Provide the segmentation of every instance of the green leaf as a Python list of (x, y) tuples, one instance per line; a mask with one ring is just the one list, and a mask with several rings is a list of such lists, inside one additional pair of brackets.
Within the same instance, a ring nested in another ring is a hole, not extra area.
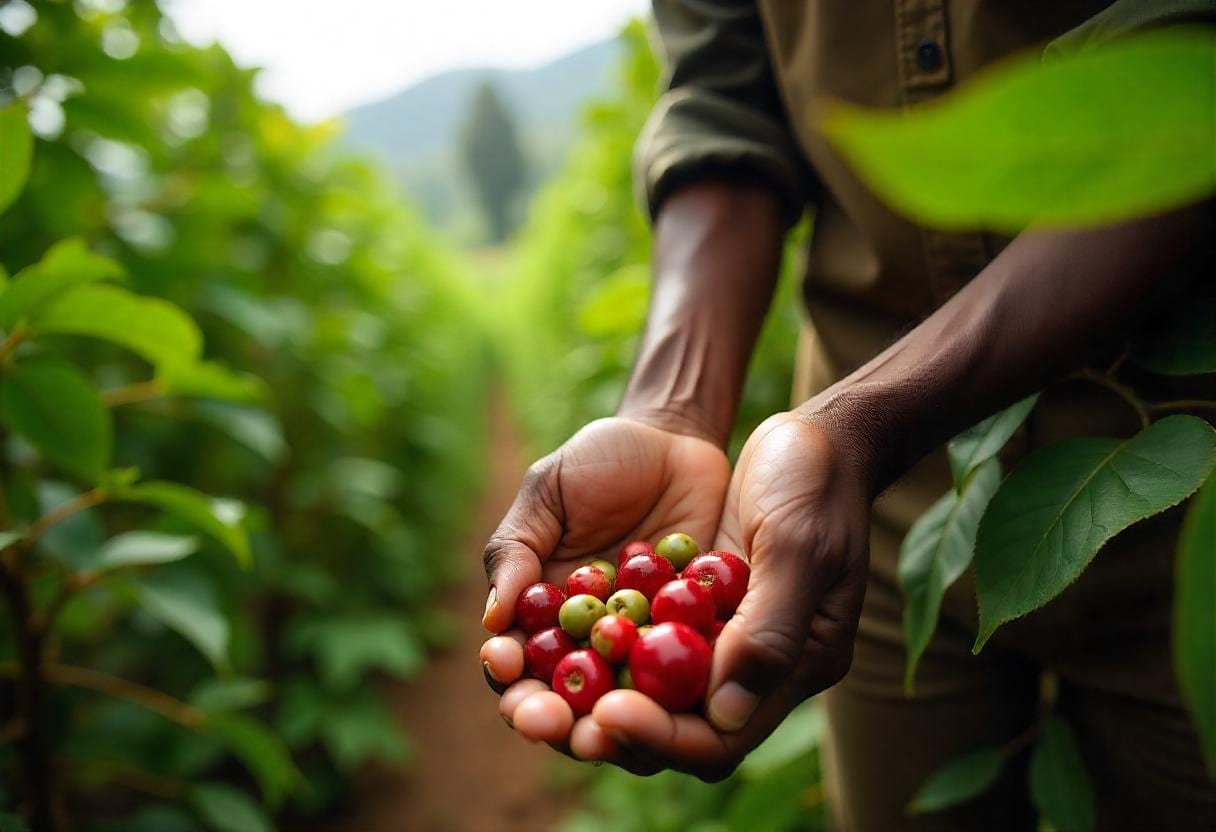
[(121, 266), (117, 262), (90, 252), (81, 240), (73, 238), (59, 242), (50, 248), (40, 261), (18, 272), (0, 296), (0, 327), (11, 329), (21, 318), (36, 316), (46, 305), (64, 292), (88, 283), (121, 278), (124, 274)]
[(229, 751), (240, 760), (258, 782), (264, 800), (273, 809), (278, 808), (284, 799), (301, 781), (301, 776), (283, 740), (254, 718), (242, 714), (216, 712), (208, 714), (207, 731), (220, 740)]
[(24, 105), (14, 103), (0, 109), (0, 212), (4, 211), (19, 195), (23, 189), (27, 179), (33, 152), (33, 138), (28, 126), (27, 115)]
[(344, 707), (331, 707), (319, 727), (322, 744), (340, 771), (349, 774), (365, 762), (373, 759), (388, 763), (399, 764), (409, 759), (411, 750), (401, 730), (383, 704), (371, 696), (352, 701)]
[(232, 552), (242, 566), (249, 567), (252, 562), (249, 540), (241, 522), (241, 511), (232, 511), (233, 501), (219, 501), (186, 486), (164, 481), (152, 481), (114, 490), (115, 499), (158, 507), (194, 525), (212, 537)]
[(913, 815), (939, 811), (967, 801), (981, 794), (993, 785), (1000, 775), (1004, 762), (1004, 757), (999, 747), (985, 747), (953, 758), (933, 773), (922, 785), (907, 808), (908, 814)]
[(1026, 226), (1089, 226), (1143, 216), (1205, 197), (1216, 188), (1216, 93), (1216, 33), (1196, 27), (1190, 31), (1164, 30), (1121, 38), (1105, 46), (1043, 62), (1035, 52), (1008, 61), (938, 100), (902, 113), (870, 111), (835, 101), (828, 106), (821, 124), (824, 133), (882, 199), (901, 212), (929, 224), (949, 228), (985, 227), (1015, 232)]
[(733, 794), (724, 811), (727, 829), (751, 832), (784, 832), (793, 828), (805, 828), (798, 822), (807, 819), (807, 808), (818, 777), (818, 762), (815, 756), (807, 754), (771, 772), (767, 777), (747, 781)]
[(91, 568), (104, 569), (161, 564), (183, 559), (197, 551), (200, 542), (195, 537), (136, 530), (119, 534), (107, 541), (98, 552)]
[(204, 402), (197, 405), (195, 412), (204, 421), (214, 426), (237, 442), (255, 453), (272, 466), (285, 458), (288, 447), (278, 420), (273, 414), (261, 409), (236, 406), (220, 402)]
[(623, 268), (599, 283), (594, 293), (578, 310), (578, 325), (588, 336), (599, 337), (637, 333), (644, 323), (649, 296), (650, 280), (650, 269), (648, 264), (634, 264)]
[(809, 699), (794, 709), (773, 733), (748, 755), (739, 766), (739, 772), (749, 779), (762, 778), (774, 771), (813, 751), (818, 747), (823, 730), (823, 713), (820, 704)]
[(1066, 723), (1054, 716), (1047, 721), (1030, 761), (1029, 777), (1032, 800), (1042, 816), (1051, 823), (1056, 832), (1088, 832), (1094, 828), (1095, 820), (1093, 789), (1071, 730)]
[(1173, 650), (1176, 673), (1181, 694), (1191, 713), (1210, 773), (1216, 779), (1216, 601), (1216, 478), (1212, 478), (1194, 499), (1184, 521), (1177, 553), (1173, 634)]
[(259, 402), (266, 398), (265, 384), (261, 379), (248, 373), (230, 370), (222, 365), (209, 361), (192, 361), (181, 364), (166, 364), (159, 367), (160, 380), (168, 394), (173, 395), (225, 400), (233, 402), (248, 403)]
[(975, 550), (977, 530), (985, 510), (1001, 483), (1000, 464), (996, 459), (989, 458), (965, 480), (960, 494), (951, 490), (912, 525), (900, 548), (898, 576), (904, 597), (903, 622), (907, 652), (904, 686), (908, 694), (913, 691), (916, 668), (935, 630), (942, 599), (946, 591), (971, 563)]
[(201, 353), (203, 337), (194, 321), (176, 305), (158, 298), (143, 297), (114, 286), (88, 285), (78, 287), (51, 303), (31, 325), (38, 332), (96, 337), (127, 348), (143, 357), (158, 369), (175, 368), (195, 362)]
[(200, 817), (208, 827), (216, 832), (273, 832), (273, 826), (263, 810), (245, 793), (227, 784), (199, 784), (191, 790), (190, 800)]
[(45, 457), (70, 472), (90, 482), (95, 482), (102, 477), (110, 460), (113, 444), (113, 430), (111, 417), (90, 380), (69, 363), (52, 358), (20, 363), (9, 369), (0, 380), (0, 411), (6, 424), (36, 447)]
[(0, 531), (0, 551), (2, 551), (14, 543), (22, 539), (23, 535), (22, 533), (14, 531)]
[(138, 599), (141, 607), (150, 615), (191, 642), (218, 670), (225, 670), (228, 666), (229, 624), (211, 585), (199, 575), (191, 572), (161, 570), (145, 577), (138, 583)]
[(1040, 396), (1036, 393), (985, 419), (957, 436), (947, 444), (948, 457), (956, 489), (961, 491), (963, 483), (969, 473), (1001, 450), (1025, 420), (1037, 402)]
[(268, 681), (242, 676), (221, 678), (214, 677), (202, 680), (191, 692), (189, 701), (198, 708), (208, 711), (229, 711), (255, 707), (269, 701), (273, 694), (272, 686)]
[(974, 648), (977, 653), (998, 626), (1046, 604), (1077, 578), (1104, 544), (1130, 525), (1174, 506), (1196, 491), (1216, 466), (1216, 430), (1200, 418), (1175, 414), (1159, 421), (1127, 441), (1087, 437), (1064, 440), (1036, 451), (1007, 479), (992, 500), (980, 524), (976, 543), (975, 574), (981, 626)]
[(1134, 362), (1152, 371), (1167, 375), (1190, 375), (1216, 373), (1216, 297), (1188, 297), (1185, 303), (1177, 303), (1165, 318), (1152, 321), (1131, 344), (1130, 356)]
[(309, 653), (315, 657), (322, 680), (331, 688), (344, 690), (356, 687), (370, 670), (378, 670), (400, 677), (410, 676), (422, 667), (425, 656), (423, 645), (407, 620), (398, 615), (386, 611), (381, 613), (334, 615), (310, 619), (299, 624), (289, 636), (290, 648), (297, 653)]

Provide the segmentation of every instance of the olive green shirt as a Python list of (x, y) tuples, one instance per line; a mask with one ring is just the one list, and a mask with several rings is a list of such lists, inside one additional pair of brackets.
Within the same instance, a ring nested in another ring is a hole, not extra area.
[(809, 203), (815, 210), (815, 226), (808, 254), (804, 295), (816, 339), (803, 392), (819, 390), (879, 352), (896, 334), (937, 307), (977, 274), (1008, 241), (987, 233), (950, 233), (918, 226), (883, 206), (809, 123), (812, 100), (828, 95), (868, 107), (897, 108), (937, 97), (996, 60), (1018, 51), (1084, 48), (1150, 25), (1216, 20), (1216, 0), (898, 0), (654, 0), (655, 20), (667, 67), (667, 87), (639, 139), (635, 156), (636, 183), (652, 214), (670, 190), (691, 178), (740, 173), (767, 181), (779, 196), (791, 224)]

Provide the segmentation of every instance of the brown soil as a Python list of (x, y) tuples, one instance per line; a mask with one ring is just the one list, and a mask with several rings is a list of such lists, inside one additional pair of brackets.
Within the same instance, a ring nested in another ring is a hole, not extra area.
[(386, 695), (398, 721), (414, 748), (414, 765), (402, 770), (375, 767), (361, 776), (351, 816), (327, 828), (344, 832), (536, 832), (550, 828), (570, 807), (571, 797), (553, 794), (546, 784), (546, 773), (557, 756), (548, 747), (529, 744), (504, 724), (497, 710), (497, 700), (485, 683), (476, 655), (487, 633), (479, 626), (487, 589), (479, 561), (480, 550), (514, 497), (526, 463), (522, 442), (501, 399), (491, 407), (490, 479), (469, 538), (458, 556), (469, 558), (468, 577), (445, 598), (443, 605), (459, 624), (458, 635), (451, 649), (432, 658), (421, 681), (388, 685)]

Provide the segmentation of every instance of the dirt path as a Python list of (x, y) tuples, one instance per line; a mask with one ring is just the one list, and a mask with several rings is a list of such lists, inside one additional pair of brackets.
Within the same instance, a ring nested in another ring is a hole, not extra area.
[(569, 803), (546, 793), (546, 769), (555, 757), (550, 748), (527, 744), (501, 721), (494, 696), (486, 686), (476, 655), (485, 635), (479, 622), (487, 591), (478, 559), (480, 550), (511, 502), (527, 462), (519, 435), (501, 398), (490, 409), (491, 435), (490, 480), (468, 540), (457, 556), (470, 558), (469, 576), (445, 598), (444, 606), (459, 624), (459, 635), (451, 650), (434, 657), (420, 683), (392, 685), (387, 693), (396, 717), (415, 749), (416, 764), (407, 771), (375, 769), (362, 778), (353, 816), (334, 827), (346, 832), (536, 832), (550, 828)]

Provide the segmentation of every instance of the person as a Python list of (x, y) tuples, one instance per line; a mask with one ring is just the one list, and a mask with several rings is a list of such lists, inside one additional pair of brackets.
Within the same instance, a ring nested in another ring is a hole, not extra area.
[[(653, 295), (635, 363), (617, 415), (591, 423), (533, 466), (484, 555), (490, 588), (483, 624), (495, 634), (481, 653), (488, 675), (508, 687), (499, 708), (522, 733), (585, 760), (607, 760), (639, 774), (674, 768), (711, 780), (724, 777), (805, 698), (827, 691), (826, 783), (836, 826), (848, 830), (1034, 829), (1023, 766), (1012, 765), (981, 798), (941, 813), (910, 819), (904, 809), (922, 782), (945, 761), (986, 744), (1024, 749), (1035, 724), (1043, 673), (1059, 678), (1055, 709), (1074, 727), (1094, 787), (1100, 829), (1216, 830), (1216, 793), (1172, 678), (1169, 632), (1177, 511), (1139, 525), (1112, 541), (1076, 583), (1041, 610), (1002, 628), (978, 657), (970, 653), (976, 630), (974, 591), (966, 575), (947, 594), (937, 632), (923, 657), (914, 696), (903, 693), (904, 648), (896, 567), (899, 544), (913, 522), (951, 486), (942, 444), (961, 430), (1038, 389), (1044, 395), (1003, 459), (1009, 464), (1062, 435), (1131, 436), (1141, 423), (1111, 391), (1075, 377), (1076, 369), (1110, 367), (1145, 309), (1210, 285), (1215, 216), (1210, 202), (1108, 227), (1068, 231), (1029, 230), (1011, 239), (922, 228), (884, 208), (813, 128), (810, 109), (824, 95), (884, 109), (930, 101), (1002, 57), (1026, 49), (1076, 50), (1150, 25), (1210, 25), (1216, 12), (1210, 0), (957, 0), (857, 0), (847, 3), (796, 3), (773, 0), (655, 0), (654, 14), (670, 80), (637, 145), (636, 176), (654, 222)], [(574, 567), (636, 538), (653, 540), (672, 529), (749, 557), (752, 570), (747, 596), (716, 642), (705, 713), (672, 716), (634, 690), (613, 691), (577, 722), (557, 695), (522, 675), (520, 636), (511, 632), (513, 602), (525, 586), (542, 579), (561, 581)], [(751, 434), (732, 469), (724, 452), (754, 341), (772, 296), (785, 234), (808, 204), (815, 208), (803, 296), (809, 322), (800, 344), (794, 408), (767, 419)], [(1120, 373), (1147, 396), (1188, 383), (1190, 397), (1216, 399), (1211, 375), (1186, 382), (1154, 378), (1123, 363)]]

